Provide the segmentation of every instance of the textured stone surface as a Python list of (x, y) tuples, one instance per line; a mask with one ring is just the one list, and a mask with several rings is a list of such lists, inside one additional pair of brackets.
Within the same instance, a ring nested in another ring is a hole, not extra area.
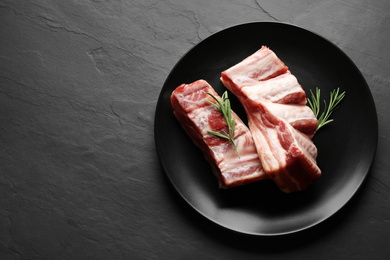
[[(390, 2), (386, 0), (332, 1), (225, 1), (217, 0), (207, 1), (173, 0), (167, 1), (123, 0), (47, 1), (0, 0), (0, 259), (197, 259), (280, 258), (301, 259), (304, 254), (307, 258), (330, 259), (385, 259), (390, 253), (388, 241), (390, 234), (390, 180), (389, 173), (390, 137), (389, 105), (390, 93)], [(376, 103), (379, 123), (379, 140), (377, 154), (369, 177), (356, 197), (338, 214), (318, 227), (292, 237), (266, 238), (252, 238), (222, 230), (198, 215), (178, 197), (169, 184), (159, 163), (154, 145), (153, 126), (155, 106), (162, 86), (169, 72), (182, 55), (203, 39), (220, 30), (236, 24), (252, 21), (279, 21), (295, 24), (328, 38), (349, 55), (362, 72), (369, 85)]]

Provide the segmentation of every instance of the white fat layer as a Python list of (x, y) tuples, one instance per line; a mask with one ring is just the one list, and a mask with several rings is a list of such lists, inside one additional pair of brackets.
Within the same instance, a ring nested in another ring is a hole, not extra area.
[[(238, 151), (238, 154), (231, 142), (222, 139), (220, 144), (211, 147), (211, 149), (219, 167), (222, 172), (226, 170), (236, 168), (238, 172), (243, 170), (237, 166), (243, 164), (239, 167), (247, 167), (242, 163), (252, 161), (258, 164), (260, 163), (255, 159), (258, 159), (255, 146), (253, 142), (252, 136), (247, 127), (236, 117), (236, 124), (234, 134), (234, 141)], [(202, 136), (206, 137), (209, 135), (208, 131), (213, 130), (209, 124), (209, 118), (210, 114), (215, 112), (215, 109), (212, 105), (196, 109), (189, 114), (190, 119), (196, 124)]]
[(245, 83), (250, 82), (262, 80), (267, 78), (274, 74), (274, 73), (280, 69), (281, 64), (279, 60), (276, 55), (272, 51), (268, 54), (264, 55), (260, 52), (257, 52), (241, 62), (234, 66), (230, 68), (226, 71), (227, 73), (234, 81), (239, 86)]
[(199, 108), (194, 110), (190, 113), (188, 115), (191, 120), (197, 125), (202, 136), (204, 136), (208, 135), (208, 131), (212, 130), (209, 124), (209, 117), (211, 113), (215, 112), (214, 108), (210, 105), (205, 107)]
[(295, 140), (299, 146), (303, 151), (305, 153), (313, 160), (313, 162), (314, 164), (317, 157), (317, 149), (315, 145), (311, 139), (306, 135), (294, 129), (293, 127), (289, 126), (290, 130), (293, 134), (293, 136)]
[(267, 102), (262, 102), (267, 108), (270, 111), (275, 115), (282, 118), (291, 124), (291, 123), (299, 120), (312, 119), (316, 119), (314, 114), (312, 110), (307, 106), (306, 105), (286, 104), (282, 104)]
[(192, 111), (200, 107), (202, 101), (199, 101), (199, 97), (197, 96), (204, 96), (204, 94), (203, 93), (195, 92), (190, 95), (186, 95), (186, 96), (181, 93), (177, 93), (176, 96), (179, 101), (180, 99), (180, 103), (185, 104), (186, 104), (186, 111)]
[(237, 168), (238, 165), (245, 164), (251, 161), (255, 161), (257, 158), (256, 150), (251, 137), (249, 133), (237, 137), (234, 141), (237, 147), (237, 152), (234, 148), (233, 145), (229, 142), (220, 143), (222, 144), (211, 148), (214, 154), (218, 159), (220, 169), (223, 171), (231, 169)]
[[(249, 124), (256, 147), (263, 167), (266, 172), (273, 172), (277, 170), (286, 166), (286, 154), (285, 150), (281, 145), (278, 136), (278, 130), (275, 128), (269, 128), (265, 127), (261, 121), (259, 113), (251, 113)], [(275, 151), (279, 151), (276, 154)]]
[[(267, 80), (255, 82), (251, 84), (247, 84), (242, 87), (242, 92), (250, 99), (254, 101), (267, 100), (274, 102), (278, 102), (284, 99), (288, 95), (304, 93), (302, 88), (295, 77), (290, 73), (286, 73), (277, 77)], [(235, 83), (237, 83), (236, 80), (235, 78)]]

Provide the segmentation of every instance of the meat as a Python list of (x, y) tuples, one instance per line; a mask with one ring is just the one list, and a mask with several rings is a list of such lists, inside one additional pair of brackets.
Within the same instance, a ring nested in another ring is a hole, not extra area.
[(264, 171), (260, 162), (252, 136), (248, 128), (236, 114), (232, 111), (232, 116), (236, 117), (236, 125), (234, 133), (234, 139), (238, 152), (234, 148), (232, 144), (229, 140), (221, 138), (207, 132), (210, 131), (223, 132), (223, 130), (228, 131), (226, 122), (222, 114), (217, 108), (205, 101), (205, 99), (215, 102), (206, 92), (208, 92), (220, 99), (220, 98), (213, 88), (205, 80), (199, 80), (190, 84), (183, 84), (176, 88), (171, 96), (171, 102), (174, 110), (174, 114), (188, 135), (197, 146), (202, 150), (205, 157), (211, 165), (213, 172), (217, 178), (221, 188), (227, 188), (250, 183), (268, 178)]
[(320, 177), (321, 172), (317, 165), (315, 160), (317, 156), (317, 149), (309, 137), (296, 130), (285, 120), (275, 115), (267, 109), (263, 102), (259, 102), (257, 107), (248, 107), (247, 110), (249, 124), (263, 168), (268, 175), (278, 186), (282, 191), (288, 193), (305, 189), (313, 182)]
[(280, 104), (268, 102), (264, 100), (263, 101), (251, 104), (255, 107), (260, 106), (260, 102), (264, 106), (273, 114), (283, 119), (292, 126), (292, 127), (311, 138), (313, 137), (317, 127), (318, 121), (312, 111), (309, 107), (305, 105), (289, 104)]
[(288, 67), (277, 57), (273, 51), (266, 47), (263, 47), (255, 53), (245, 59), (239, 63), (225, 71), (222, 75), (223, 80), (228, 81), (240, 87), (253, 84), (269, 79), (277, 77), (277, 76), (285, 73), (288, 71)]
[(242, 91), (245, 96), (251, 97), (254, 101), (259, 100), (268, 100), (275, 103), (284, 104), (290, 103), (306, 105), (306, 95), (301, 86), (298, 82), (295, 76), (294, 76), (288, 71), (273, 78), (256, 82), (242, 86)]
[(306, 105), (306, 94), (297, 80), (291, 73), (286, 65), (268, 48), (263, 46), (262, 48), (241, 62), (221, 73), (221, 80), (226, 87), (239, 98), (244, 107), (247, 114), (249, 127), (253, 137), (260, 160), (266, 173), (278, 186), (283, 191), (288, 193), (305, 189), (321, 175), (321, 171), (316, 164), (317, 150), (311, 139), (314, 135), (318, 121), (312, 111)]

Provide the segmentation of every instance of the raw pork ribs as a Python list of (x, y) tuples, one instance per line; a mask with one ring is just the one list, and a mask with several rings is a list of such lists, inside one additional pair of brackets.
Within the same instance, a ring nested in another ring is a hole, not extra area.
[(273, 180), (282, 191), (288, 193), (305, 189), (313, 182), (320, 177), (321, 172), (316, 163), (317, 150), (311, 139), (314, 135), (318, 121), (312, 111), (306, 104), (306, 94), (297, 80), (290, 72), (285, 64), (269, 48), (264, 47), (234, 66), (221, 73), (221, 79), (223, 83), (231, 92), (237, 96), (244, 107), (247, 114), (249, 127), (253, 137), (262, 166), (267, 175)]
[(227, 188), (245, 184), (268, 178), (261, 165), (252, 136), (249, 130), (239, 117), (232, 110), (232, 114), (236, 119), (236, 125), (234, 133), (234, 139), (238, 152), (238, 154), (229, 140), (208, 133), (208, 131), (222, 132), (222, 130), (228, 131), (226, 122), (221, 112), (211, 104), (204, 100), (206, 99), (212, 102), (217, 103), (206, 92), (211, 93), (220, 100), (221, 99), (212, 87), (205, 80), (199, 80), (191, 84), (183, 84), (176, 88), (171, 96), (171, 103), (174, 110), (174, 114), (188, 135), (192, 140), (202, 151), (205, 157), (211, 165), (213, 172), (217, 178), (221, 188)]

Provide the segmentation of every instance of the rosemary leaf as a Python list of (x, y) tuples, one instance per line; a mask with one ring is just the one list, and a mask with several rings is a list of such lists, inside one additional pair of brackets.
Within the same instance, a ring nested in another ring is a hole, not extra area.
[(229, 137), (218, 132), (212, 131), (208, 131), (208, 133), (215, 135), (222, 138), (229, 139), (231, 139)]
[(324, 106), (323, 111), (320, 115), (321, 106), (320, 108), (320, 100), (321, 94), (320, 89), (316, 88), (315, 95), (313, 94), (312, 90), (310, 90), (311, 94), (311, 101), (309, 98), (308, 101), (309, 107), (311, 108), (314, 114), (318, 120), (318, 124), (316, 130), (316, 132), (322, 127), (334, 121), (333, 119), (329, 119), (329, 118), (332, 114), (338, 107), (339, 103), (342, 101), (345, 96), (345, 91), (341, 93), (339, 88), (333, 90), (330, 94), (330, 100), (328, 105), (324, 99)]
[(232, 118), (231, 106), (230, 101), (228, 98), (228, 93), (226, 90), (221, 97), (221, 100), (219, 100), (212, 94), (208, 92), (204, 92), (213, 98), (217, 103), (214, 103), (206, 99), (204, 100), (216, 107), (223, 115), (228, 127), (228, 132), (227, 132), (223, 130), (223, 134), (218, 132), (213, 131), (209, 131), (207, 132), (216, 136), (230, 140), (239, 157), (240, 157), (238, 150), (234, 142), (234, 132), (236, 121), (235, 117), (233, 116)]

